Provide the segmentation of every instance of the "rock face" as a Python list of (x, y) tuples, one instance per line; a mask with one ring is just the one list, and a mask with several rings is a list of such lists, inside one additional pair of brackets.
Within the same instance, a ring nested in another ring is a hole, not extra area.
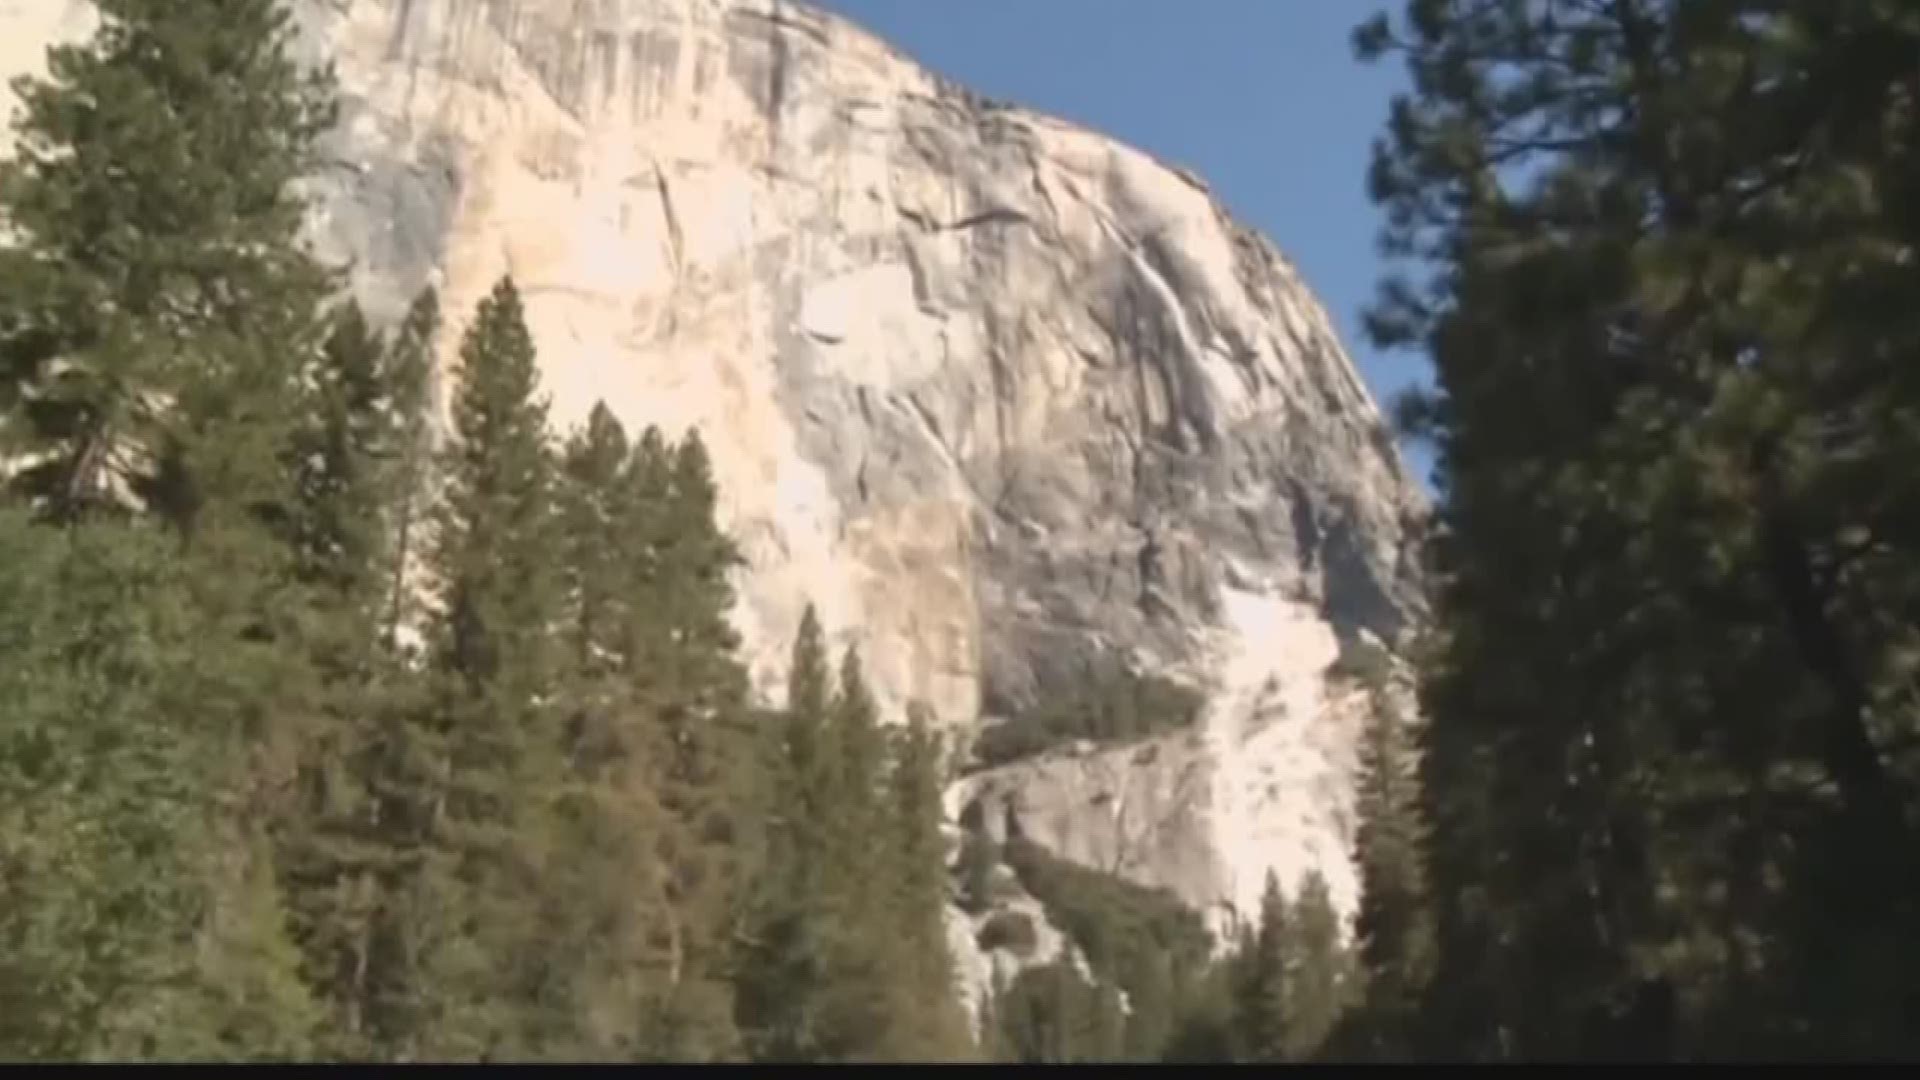
[[(315, 180), (314, 236), (329, 256), (353, 260), (355, 289), (373, 314), (393, 318), (424, 283), (437, 283), (454, 331), (442, 341), (442, 364), (453, 363), (459, 323), (501, 274), (513, 273), (526, 299), (556, 420), (572, 424), (601, 399), (629, 424), (701, 430), (723, 488), (723, 516), (749, 557), (737, 617), (757, 684), (775, 695), (803, 604), (814, 601), (831, 638), (860, 644), (878, 697), (896, 717), (913, 700), (959, 730), (1027, 703), (1086, 655), (1113, 652), (1207, 690), (1210, 702), (1197, 728), (1119, 750), (1064, 751), (965, 778), (950, 794), (955, 810), (975, 801), (1061, 854), (1173, 890), (1199, 906), (1251, 908), (1266, 872), (1323, 867), (1341, 904), (1354, 899), (1345, 850), (1353, 704), (1323, 670), (1362, 631), (1392, 643), (1420, 611), (1405, 529), (1420, 503), (1370, 398), (1305, 284), (1268, 242), (1230, 220), (1199, 181), (1104, 136), (968, 93), (844, 21), (783, 0), (293, 0), (306, 45), (336, 64), (345, 102), (328, 172)], [(91, 27), (83, 0), (0, 0), (0, 75), (38, 69), (48, 41)]]

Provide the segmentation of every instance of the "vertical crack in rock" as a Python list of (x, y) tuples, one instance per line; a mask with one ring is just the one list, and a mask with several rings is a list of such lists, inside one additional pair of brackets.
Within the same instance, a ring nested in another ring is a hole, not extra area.
[[(789, 55), (788, 39), (785, 34), (776, 32), (772, 37), (772, 62), (770, 66), (768, 91), (769, 117), (776, 140), (779, 133), (787, 96)], [(772, 0), (776, 18), (781, 7), (781, 0)]]
[(663, 167), (656, 162), (654, 169), (655, 184), (663, 220), (666, 228), (671, 269), (677, 280), (685, 264), (683, 233), (670, 190), (669, 183)]
[(398, 9), (389, 35), (385, 59), (389, 62), (398, 61), (406, 53), (409, 31), (413, 24), (417, 0), (398, 0)]

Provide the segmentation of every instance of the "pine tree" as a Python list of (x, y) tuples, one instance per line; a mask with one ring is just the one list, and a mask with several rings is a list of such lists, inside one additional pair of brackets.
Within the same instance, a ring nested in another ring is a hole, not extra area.
[(141, 506), (174, 526), (196, 571), (188, 577), (205, 647), (196, 664), (206, 682), (200, 704), (248, 744), (232, 781), (252, 804), (242, 815), (267, 821), (289, 782), (298, 748), (300, 703), (283, 703), (310, 677), (301, 669), (291, 551), (268, 528), (293, 498), (293, 476), (285, 464), (304, 373), (327, 333), (324, 301), (334, 282), (300, 242), (304, 204), (296, 186), (317, 161), (316, 138), (333, 119), (329, 74), (303, 71), (292, 57), (292, 25), (273, 0), (168, 4), (107, 0), (93, 39), (51, 51), (48, 80), (25, 88), (20, 136), (6, 177), (6, 215), (15, 237), (0, 265), (11, 316), (0, 317), (25, 382), (17, 431), (33, 463), (14, 476), (14, 487), (52, 517), (69, 521), (92, 510)]
[(199, 743), (201, 792), (217, 811), (193, 819), (175, 845), (205, 855), (193, 970), (177, 998), (227, 1018), (218, 1027), (180, 1017), (175, 1046), (198, 1057), (293, 1051), (304, 1045), (312, 1020), (295, 976), (271, 856), (312, 692), (293, 551), (273, 529), (295, 494), (286, 454), (306, 364), (318, 355), (326, 327), (322, 303), (333, 282), (299, 242), (303, 207), (295, 185), (315, 161), (315, 137), (332, 121), (329, 80), (294, 63), (287, 15), (269, 0), (190, 0), (179, 4), (101, 0), (101, 29), (88, 42), (52, 49), (47, 79), (23, 85), (16, 151), (0, 185), (0, 213), (10, 225), (0, 256), (0, 346), (9, 414), (0, 424), (1, 452), (19, 463), (7, 486), (47, 517), (72, 524), (144, 509), (170, 526), (181, 566), (179, 602), (195, 647), (177, 657), (173, 723), (215, 733)]
[(796, 635), (789, 669), (784, 736), (781, 748), (792, 798), (792, 831), (804, 841), (819, 845), (817, 833), (826, 820), (833, 784), (829, 716), (832, 703), (829, 672), (821, 629), (815, 609), (810, 603), (804, 610)]
[(440, 326), (437, 295), (429, 288), (417, 296), (387, 349), (382, 372), (385, 422), (378, 445), (385, 531), (380, 553), (379, 605), (370, 639), (378, 648), (377, 674), (354, 728), (354, 745), (329, 788), (344, 795), (330, 813), (320, 815), (321, 827), (342, 838), (347, 862), (357, 867), (339, 886), (351, 902), (350, 917), (330, 919), (347, 948), (334, 953), (333, 977), (343, 988), (332, 993), (339, 1011), (331, 1033), (335, 1049), (346, 1056), (381, 1059), (412, 1054), (428, 1024), (431, 1005), (426, 969), (443, 912), (433, 892), (445, 887), (444, 854), (429, 844), (447, 735), (433, 708), (432, 688), (421, 674), (407, 636), (418, 628), (417, 588), (410, 576), (423, 554), (424, 519), (431, 504), (430, 386), (433, 345)]
[[(872, 839), (881, 824), (881, 787), (887, 772), (887, 741), (880, 727), (877, 708), (865, 681), (857, 648), (849, 647), (842, 656), (837, 692), (830, 706), (828, 764), (833, 771), (834, 821), (827, 823), (834, 833), (831, 839), (836, 863), (835, 872), (844, 876), (850, 887), (860, 875), (861, 866), (872, 853)], [(859, 912), (849, 911), (857, 919)]]
[(705, 449), (694, 431), (673, 448), (651, 427), (643, 433), (630, 459), (627, 483), (642, 509), (627, 541), (648, 601), (640, 613), (641, 651), (662, 749), (661, 801), (671, 820), (660, 856), (668, 868), (670, 992), (650, 1011), (641, 1040), (650, 1059), (707, 1061), (737, 1058), (742, 1051), (733, 990), (736, 939), (753, 909), (749, 885), (763, 863), (761, 823), (767, 817), (759, 720), (748, 706), (746, 674), (737, 656), (739, 640), (728, 619), (734, 600), (730, 575), (742, 559), (717, 522), (717, 495)]
[(1123, 1020), (1115, 987), (1086, 979), (1071, 961), (1062, 957), (1042, 966), (1022, 970), (1005, 993), (995, 997), (995, 1017), (1007, 1060), (1027, 1064), (1057, 1064), (1087, 1062), (1114, 1062), (1119, 1060)]
[(561, 784), (563, 764), (552, 702), (561, 598), (554, 569), (554, 464), (547, 444), (546, 405), (536, 394), (535, 353), (515, 285), (504, 277), (479, 305), (460, 349), (460, 381), (453, 405), (454, 442), (444, 454), (431, 560), (437, 605), (431, 661), (437, 721), (444, 726), (444, 749), (425, 839), (441, 857), (428, 863), (452, 878), (414, 884), (451, 906), (441, 918), (451, 933), (424, 965), (429, 1022), (410, 1050), (428, 1056), (484, 1059), (534, 1056), (540, 1051), (539, 1011), (531, 1007), (547, 975), (537, 899), (552, 854), (552, 797)]
[(1168, 1051), (1178, 1019), (1178, 1001), (1172, 957), (1166, 953), (1156, 951), (1147, 954), (1128, 974), (1125, 984), (1127, 1005), (1123, 1049), (1124, 1059), (1132, 1061), (1161, 1061)]
[[(850, 648), (843, 654), (837, 689), (828, 703), (821, 743), (815, 828), (820, 841), (813, 887), (814, 918), (826, 940), (826, 976), (820, 989), (822, 1050), (841, 1060), (896, 1060), (911, 1051), (903, 1025), (912, 1005), (902, 998), (888, 968), (896, 941), (873, 931), (880, 926), (902, 933), (906, 928), (898, 879), (905, 873), (904, 850), (888, 842), (891, 822), (882, 818), (882, 795), (887, 776), (886, 746), (874, 702), (866, 686), (856, 650)], [(898, 812), (898, 805), (885, 804), (886, 811)]]
[(1273, 872), (1269, 871), (1262, 895), (1257, 923), (1244, 939), (1235, 963), (1234, 1060), (1273, 1063), (1288, 1061), (1293, 1044), (1290, 1034), (1295, 1025), (1291, 1017), (1289, 966), (1290, 921), (1287, 901)]
[(670, 898), (660, 854), (666, 822), (659, 800), (662, 733), (646, 695), (649, 674), (640, 668), (641, 608), (649, 602), (630, 543), (641, 513), (627, 479), (631, 455), (623, 430), (602, 404), (568, 443), (563, 461), (559, 513), (567, 628), (556, 697), (567, 770), (560, 791), (555, 850), (542, 889), (546, 981), (534, 1020), (551, 1052), (574, 1059), (614, 1060), (645, 1052), (642, 1019), (668, 991), (672, 977)]
[(181, 571), (164, 536), (145, 524), (106, 524), (68, 531), (34, 523), (12, 506), (0, 510), (0, 1054), (15, 1060), (122, 1060), (207, 1051), (213, 1019), (188, 1009), (197, 974), (193, 948), (208, 890), (204, 862), (214, 808), (203, 796), (216, 758), (209, 746), (217, 733), (173, 719), (191, 715), (177, 674), (194, 645)]
[(1210, 965), (1181, 989), (1177, 999), (1173, 1026), (1162, 1045), (1160, 1060), (1167, 1063), (1215, 1064), (1233, 1061), (1236, 1036), (1236, 963), (1231, 952), (1224, 960)]
[(555, 601), (549, 552), (540, 546), (552, 539), (553, 463), (546, 442), (546, 404), (536, 396), (537, 367), (518, 292), (510, 278), (503, 278), (480, 304), (460, 349), (460, 381), (453, 407), (454, 442), (441, 465), (443, 493), (437, 515), (434, 554), (442, 626), (436, 663), (472, 689), (512, 702), (511, 708), (527, 708), (551, 666), (549, 638)]
[(957, 977), (946, 933), (947, 882), (946, 865), (947, 845), (943, 834), (942, 765), (939, 740), (924, 709), (914, 706), (894, 741), (884, 816), (877, 823), (876, 833), (889, 839), (884, 864), (896, 868), (883, 925), (889, 929), (877, 943), (882, 955), (882, 971), (896, 987), (889, 994), (898, 1035), (893, 1046), (883, 1047), (883, 1056), (890, 1060), (955, 1061), (973, 1056), (975, 1049), (957, 993)]
[(980, 826), (967, 827), (962, 841), (957, 872), (960, 886), (958, 901), (963, 910), (970, 915), (980, 915), (992, 907), (996, 873), (1000, 865), (998, 847)]
[(768, 732), (766, 755), (767, 841), (751, 900), (754, 906), (739, 984), (742, 1029), (750, 1039), (753, 1058), (762, 1061), (830, 1060), (843, 1047), (829, 1046), (821, 998), (832, 977), (832, 932), (821, 915), (826, 850), (824, 825), (830, 808), (829, 676), (820, 626), (812, 605), (804, 609), (790, 661), (786, 708)]
[(1288, 909), (1285, 925), (1283, 952), (1287, 958), (1286, 985), (1285, 1041), (1289, 1060), (1308, 1061), (1318, 1055), (1346, 1007), (1352, 977), (1341, 937), (1340, 921), (1325, 880), (1317, 870), (1305, 875), (1297, 897)]
[(1125, 1033), (1127, 1025), (1126, 1009), (1123, 1003), (1121, 987), (1112, 980), (1100, 979), (1095, 986), (1091, 1043), (1087, 1058), (1096, 1062), (1119, 1062), (1125, 1060)]
[(439, 300), (436, 291), (428, 286), (415, 297), (388, 348), (383, 369), (385, 405), (390, 417), (384, 449), (386, 493), (381, 510), (388, 521), (385, 540), (386, 610), (379, 636), (391, 655), (404, 656), (408, 651), (403, 644), (417, 617), (413, 598), (417, 591), (409, 577), (421, 553), (424, 509), (429, 503), (431, 474), (434, 349), (440, 328)]
[(995, 969), (990, 975), (988, 984), (983, 990), (976, 1012), (976, 1029), (979, 1033), (980, 1055), (982, 1061), (996, 1063), (1010, 1063), (1017, 1060), (1005, 1020), (1003, 1003), (1009, 990), (1006, 982)]
[(15, 154), (5, 168), (4, 201), (11, 237), (0, 256), (5, 312), (0, 318), (0, 349), (16, 385), (15, 451), (37, 459), (12, 481), (48, 513), (63, 518), (144, 496), (182, 525), (211, 498), (273, 498), (272, 491), (228, 489), (247, 466), (268, 463), (302, 350), (316, 344), (326, 277), (297, 243), (303, 205), (292, 187), (315, 163), (314, 140), (332, 121), (331, 85), (325, 73), (303, 73), (289, 56), (290, 26), (274, 0), (98, 0), (101, 27), (91, 40), (50, 50), (48, 78), (23, 85)]
[(561, 461), (556, 530), (563, 555), (560, 573), (567, 608), (564, 650), (570, 715), (563, 729), (575, 770), (589, 769), (641, 747), (630, 745), (634, 688), (635, 607), (647, 601), (631, 558), (622, 548), (623, 532), (639, 518), (632, 491), (626, 485), (629, 450), (623, 429), (602, 403), (592, 410), (584, 429), (570, 438)]
[(1910, 560), (1914, 497), (1898, 458), (1912, 437), (1887, 419), (1912, 407), (1914, 383), (1894, 362), (1912, 317), (1890, 300), (1911, 278), (1912, 209), (1897, 193), (1915, 174), (1906, 60), (1920, 34), (1909, 6), (1728, 4), (1478, 5), (1421, 0), (1360, 34), (1363, 55), (1403, 52), (1413, 78), (1377, 154), (1372, 186), (1388, 217), (1387, 249), (1428, 264), (1426, 281), (1389, 283), (1372, 323), (1382, 344), (1419, 344), (1433, 355), (1439, 390), (1402, 410), (1439, 448), (1441, 502), (1430, 549), (1438, 587), (1433, 655), (1423, 674), (1421, 759), (1436, 928), (1429, 1053), (1486, 1058), (1901, 1054), (1911, 1047), (1915, 1003), (1895, 960), (1916, 940), (1914, 786), (1901, 748), (1920, 721), (1911, 704)]
[(1374, 1059), (1401, 1060), (1411, 1053), (1419, 1003), (1430, 973), (1432, 942), (1425, 878), (1423, 810), (1407, 721), (1400, 716), (1383, 687), (1370, 688), (1370, 708), (1359, 752), (1359, 773), (1356, 783), (1356, 861), (1360, 874), (1361, 895), (1355, 926), (1360, 969), (1365, 980), (1364, 1007), (1356, 1011), (1353, 1037), (1344, 1040), (1350, 1053)]
[(973, 1044), (957, 999), (946, 939), (946, 853), (942, 833), (939, 743), (917, 710), (892, 746), (882, 733), (854, 651), (844, 655), (837, 692), (831, 692), (820, 625), (809, 605), (795, 640), (786, 713), (769, 733), (770, 819), (766, 852), (756, 883), (747, 954), (740, 978), (742, 1021), (759, 1060), (943, 1060), (970, 1055)]
[(296, 489), (286, 529), (304, 575), (331, 594), (377, 595), (368, 579), (377, 582), (384, 536), (383, 519), (391, 492), (375, 479), (382, 453), (390, 452), (392, 440), (382, 428), (393, 422), (382, 368), (387, 345), (368, 324), (357, 304), (350, 301), (338, 308), (318, 362), (308, 377), (309, 387), (286, 454)]
[(383, 905), (381, 879), (396, 852), (381, 837), (376, 791), (381, 783), (380, 725), (410, 678), (391, 632), (393, 592), (404, 555), (401, 517), (418, 480), (410, 457), (424, 410), (418, 354), (386, 345), (350, 303), (341, 310), (321, 362), (309, 378), (309, 397), (289, 454), (298, 486), (280, 529), (291, 544), (307, 610), (302, 638), (314, 672), (313, 712), (301, 742), (298, 797), (288, 806), (276, 845), (295, 928), (306, 956), (309, 982), (333, 1013), (327, 1040), (337, 1052), (356, 1055), (365, 1053), (372, 925)]

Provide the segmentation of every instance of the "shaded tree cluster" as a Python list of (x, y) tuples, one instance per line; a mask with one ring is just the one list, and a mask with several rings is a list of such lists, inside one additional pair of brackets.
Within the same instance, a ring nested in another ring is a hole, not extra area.
[(1073, 741), (1085, 740), (1104, 745), (1122, 745), (1191, 726), (1198, 719), (1204, 702), (1201, 693), (1163, 676), (1137, 671), (1132, 665), (1111, 657), (1087, 663), (1078, 676), (1045, 693), (1037, 703), (980, 731), (972, 752), (979, 767), (991, 767), (1034, 756)]
[(1436, 389), (1403, 402), (1402, 421), (1436, 447), (1438, 500), (1428, 552), (1436, 590), (1435, 622), (1420, 663), (1417, 824), (1375, 834), (1368, 857), (1380, 889), (1367, 934), (1400, 958), (1379, 957), (1388, 1046), (1401, 1056), (1496, 1060), (1909, 1057), (1915, 1049), (1915, 867), (1916, 599), (1915, 364), (1916, 53), (1920, 28), (1912, 4), (1658, 0), (1415, 0), (1358, 32), (1363, 57), (1402, 57), (1412, 85), (1395, 103), (1371, 173), (1388, 253), (1404, 262), (1370, 319), (1377, 341), (1423, 349), (1434, 360)]

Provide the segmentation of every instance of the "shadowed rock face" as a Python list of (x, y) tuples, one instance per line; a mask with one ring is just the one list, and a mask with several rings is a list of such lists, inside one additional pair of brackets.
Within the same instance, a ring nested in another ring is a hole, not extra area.
[[(1288, 878), (1321, 865), (1343, 905), (1354, 898), (1344, 852), (1353, 713), (1321, 675), (1343, 641), (1364, 630), (1392, 642), (1419, 611), (1404, 522), (1420, 509), (1374, 404), (1300, 277), (1266, 241), (1229, 220), (1200, 183), (1104, 136), (967, 93), (839, 19), (781, 0), (293, 0), (307, 47), (336, 64), (345, 103), (328, 170), (314, 181), (313, 235), (328, 256), (353, 261), (355, 289), (375, 317), (394, 319), (422, 284), (437, 283), (454, 329), (441, 343), (442, 365), (454, 362), (460, 321), (501, 274), (512, 272), (525, 294), (556, 419), (576, 423), (600, 399), (629, 424), (701, 429), (723, 488), (723, 516), (748, 556), (737, 617), (757, 685), (775, 695), (803, 603), (814, 601), (831, 636), (861, 645), (877, 695), (895, 717), (917, 699), (955, 727), (1023, 706), (1087, 654), (1114, 652), (1208, 690), (1212, 701), (1198, 728), (1122, 750), (1055, 754), (966, 779), (951, 796), (1012, 812), (1031, 839), (1207, 905), (1251, 906), (1269, 866)], [(37, 69), (45, 43), (91, 25), (80, 0), (0, 0), (0, 74)]]

